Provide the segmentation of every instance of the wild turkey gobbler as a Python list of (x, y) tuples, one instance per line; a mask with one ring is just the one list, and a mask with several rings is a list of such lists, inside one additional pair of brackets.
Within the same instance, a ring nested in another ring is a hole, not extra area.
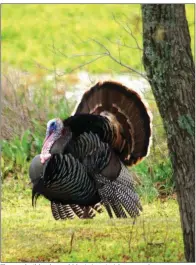
[[(136, 217), (142, 209), (139, 198), (134, 189), (133, 179), (126, 166), (131, 166), (139, 162), (147, 155), (148, 151), (151, 133), (151, 121), (149, 113), (141, 98), (135, 91), (128, 88), (119, 83), (111, 81), (107, 81), (98, 83), (84, 94), (76, 110), (74, 115), (63, 121), (58, 118), (49, 121), (47, 125), (46, 137), (43, 146), (39, 159), (43, 165), (43, 171), (41, 176), (36, 175), (36, 180), (33, 180), (32, 202), (35, 203), (37, 196), (41, 194), (52, 202), (54, 201), (63, 204), (78, 205), (81, 207), (94, 205), (101, 202), (105, 207), (110, 217), (113, 217), (112, 209), (117, 217), (126, 218), (128, 213), (131, 217)], [(59, 141), (61, 144), (61, 152), (55, 151), (52, 154), (51, 149), (55, 150), (55, 146)]]

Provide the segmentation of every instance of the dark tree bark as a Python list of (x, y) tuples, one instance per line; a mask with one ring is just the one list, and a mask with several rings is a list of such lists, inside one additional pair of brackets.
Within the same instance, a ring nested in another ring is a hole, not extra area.
[(143, 40), (144, 52), (143, 56), (144, 66), (155, 97), (164, 125), (167, 134), (168, 146), (172, 162), (177, 195), (179, 205), (185, 250), (186, 261), (195, 262), (195, 167), (194, 169), (195, 161), (195, 98), (194, 91), (195, 85), (194, 81), (195, 79), (194, 74), (195, 72), (193, 59), (190, 46), (190, 36), (185, 11), (185, 6), (182, 4), (146, 4), (142, 5), (143, 27)]

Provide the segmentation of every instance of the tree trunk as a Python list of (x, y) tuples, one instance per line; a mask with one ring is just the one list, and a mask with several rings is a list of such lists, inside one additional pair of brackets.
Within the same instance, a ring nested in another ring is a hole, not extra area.
[(190, 36), (185, 11), (185, 6), (182, 4), (142, 4), (143, 28), (143, 40), (144, 52), (143, 56), (144, 66), (155, 97), (160, 113), (162, 117), (167, 136), (169, 150), (174, 172), (174, 177), (181, 219), (186, 260), (190, 262), (195, 262), (195, 167), (195, 111), (195, 102), (194, 87), (195, 89), (194, 76), (195, 71), (193, 59), (190, 46)]

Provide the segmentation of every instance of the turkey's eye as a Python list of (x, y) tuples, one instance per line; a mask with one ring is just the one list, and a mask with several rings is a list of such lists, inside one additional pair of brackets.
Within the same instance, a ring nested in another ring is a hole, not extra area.
[(52, 130), (56, 129), (56, 123), (54, 122), (53, 121), (50, 125), (50, 130)]

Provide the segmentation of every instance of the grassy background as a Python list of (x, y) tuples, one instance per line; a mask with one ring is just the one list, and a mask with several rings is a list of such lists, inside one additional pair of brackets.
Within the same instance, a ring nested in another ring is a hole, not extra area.
[[(134, 38), (128, 33), (117, 23), (122, 23), (126, 30), (131, 31), (137, 40), (139, 46), (142, 47), (142, 30), (141, 9), (139, 4), (60, 4), (56, 5), (44, 4), (2, 4), (2, 61), (14, 66), (19, 69), (36, 73), (41, 71), (36, 63), (38, 63), (49, 69), (54, 69), (54, 65), (67, 73), (79, 65), (96, 57), (96, 56), (71, 57), (72, 55), (85, 54), (99, 54), (105, 52), (100, 46), (88, 39), (93, 38), (106, 45), (112, 54), (117, 58), (119, 57), (119, 47), (116, 43), (128, 45), (133, 48), (120, 47), (120, 55), (123, 62), (137, 69), (142, 69), (141, 61), (142, 51), (138, 50)], [(106, 57), (84, 67), (87, 71), (96, 73), (111, 72), (121, 72), (126, 70), (121, 67), (110, 59)], [(192, 49), (194, 52), (194, 4), (186, 4), (187, 18), (189, 25), (192, 42)], [(54, 44), (55, 50), (53, 49)]]

